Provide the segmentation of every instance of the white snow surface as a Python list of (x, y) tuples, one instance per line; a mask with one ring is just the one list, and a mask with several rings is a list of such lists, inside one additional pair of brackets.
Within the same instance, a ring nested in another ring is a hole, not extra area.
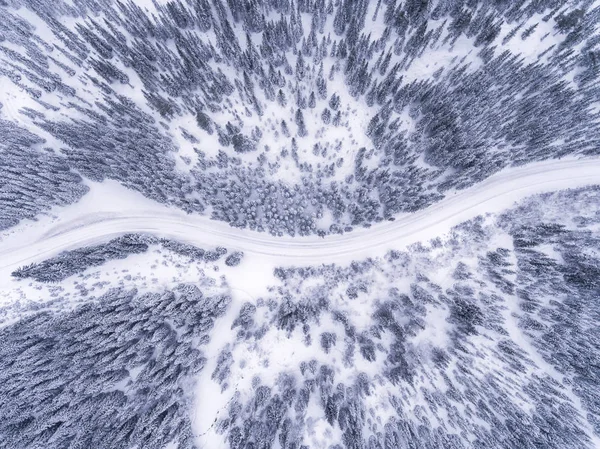
[(212, 220), (207, 217), (183, 212), (147, 199), (140, 194), (127, 189), (112, 181), (101, 183), (90, 183), (91, 191), (79, 202), (70, 206), (53, 208), (51, 216), (43, 217), (35, 222), (28, 220), (0, 235), (0, 287), (5, 287), (12, 271), (21, 266), (50, 258), (63, 251), (100, 243), (125, 233), (145, 233), (173, 239), (203, 247), (225, 246), (229, 251), (241, 250), (251, 259), (244, 263), (247, 279), (259, 279), (266, 267), (295, 264), (348, 263), (352, 260), (379, 255), (392, 248), (398, 248), (444, 234), (453, 226), (479, 215), (504, 210), (526, 196), (568, 188), (576, 188), (600, 183), (600, 158), (579, 159), (569, 158), (542, 162), (504, 170), (468, 189), (448, 193), (446, 198), (427, 208), (411, 214), (401, 214), (393, 221), (387, 221), (341, 235), (298, 237), (276, 237), (269, 234), (234, 228), (224, 222)]

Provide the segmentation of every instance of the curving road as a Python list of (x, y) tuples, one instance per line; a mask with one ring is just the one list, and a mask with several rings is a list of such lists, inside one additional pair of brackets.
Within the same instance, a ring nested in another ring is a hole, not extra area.
[(600, 159), (570, 159), (542, 162), (505, 170), (468, 189), (449, 194), (444, 200), (416, 213), (402, 215), (392, 222), (387, 221), (342, 235), (329, 236), (323, 239), (318, 237), (275, 237), (268, 234), (233, 228), (223, 222), (215, 221), (203, 216), (188, 215), (159, 204), (127, 207), (103, 212), (94, 212), (91, 207), (83, 208), (50, 228), (42, 222), (31, 227), (24, 238), (17, 232), (0, 242), (0, 275), (5, 275), (22, 265), (43, 260), (65, 250), (99, 243), (124, 233), (149, 233), (157, 236), (171, 238), (203, 247), (221, 246), (268, 258), (274, 263), (288, 264), (344, 261), (381, 253), (385, 250), (432, 238), (449, 230), (452, 226), (481, 214), (500, 211), (510, 206), (517, 200), (533, 194), (600, 183)]

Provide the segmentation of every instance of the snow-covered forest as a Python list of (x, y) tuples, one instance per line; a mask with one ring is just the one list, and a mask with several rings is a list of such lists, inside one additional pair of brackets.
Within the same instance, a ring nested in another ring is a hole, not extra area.
[(600, 4), (596, 0), (0, 0), (0, 449), (195, 449), (355, 449), (446, 448), (591, 449), (600, 447)]
[[(237, 290), (239, 271), (245, 269), (245, 256), (235, 265), (217, 249), (206, 251), (142, 236), (132, 236), (62, 255), (13, 275), (36, 277), (32, 289), (47, 300), (5, 308), (0, 349), (2, 414), (0, 429), (6, 447), (270, 447), (293, 448), (508, 447), (594, 448), (600, 440), (600, 391), (597, 365), (600, 276), (600, 190), (596, 187), (534, 196), (503, 213), (477, 217), (451, 229), (446, 235), (343, 266), (333, 264), (274, 268), (263, 294), (256, 298)], [(202, 266), (170, 286), (146, 285), (146, 279), (123, 269), (100, 275), (111, 254), (120, 261), (114, 268), (140, 266), (130, 258), (152, 251), (156, 266)], [(53, 282), (62, 260), (78, 266), (82, 273), (66, 275), (58, 285), (37, 277), (43, 268)]]
[(600, 10), (592, 1), (387, 1), (189, 0), (161, 1), (57, 0), (3, 0), (0, 28), (0, 129), (3, 154), (0, 227), (6, 228), (57, 205), (77, 201), (86, 191), (85, 180), (113, 179), (153, 199), (241, 227), (283, 235), (343, 232), (429, 206), (451, 190), (467, 187), (508, 166), (572, 155), (598, 154), (598, 25)]

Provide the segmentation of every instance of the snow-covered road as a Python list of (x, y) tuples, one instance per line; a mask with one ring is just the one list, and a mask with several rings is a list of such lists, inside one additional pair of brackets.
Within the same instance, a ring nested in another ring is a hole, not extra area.
[(171, 238), (203, 247), (221, 246), (269, 259), (272, 264), (301, 264), (344, 261), (380, 254), (389, 249), (402, 247), (420, 240), (427, 240), (448, 231), (452, 226), (481, 214), (500, 211), (510, 206), (517, 200), (533, 194), (600, 183), (600, 159), (567, 159), (537, 163), (502, 171), (471, 188), (449, 194), (445, 199), (426, 209), (412, 214), (399, 215), (394, 222), (387, 221), (342, 235), (320, 237), (275, 237), (268, 234), (232, 228), (228, 224), (197, 215), (187, 215), (180, 211), (151, 201), (112, 182), (92, 185), (91, 192), (79, 203), (52, 211), (59, 218), (52, 220), (47, 217), (36, 222), (26, 223), (3, 235), (0, 244), (0, 276), (4, 276), (19, 266), (45, 259), (65, 250), (99, 243), (124, 233), (149, 233), (157, 236)]

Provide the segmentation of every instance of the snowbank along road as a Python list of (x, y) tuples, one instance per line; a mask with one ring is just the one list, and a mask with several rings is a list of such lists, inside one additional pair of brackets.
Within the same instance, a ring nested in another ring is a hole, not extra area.
[(360, 228), (343, 235), (300, 237), (276, 237), (265, 233), (233, 228), (224, 222), (212, 220), (205, 216), (187, 215), (180, 211), (151, 201), (116, 184), (93, 185), (91, 191), (80, 203), (55, 210), (59, 218), (49, 225), (49, 219), (21, 225), (3, 237), (0, 243), (0, 275), (4, 275), (22, 265), (43, 260), (65, 250), (100, 243), (123, 233), (146, 233), (174, 239), (202, 247), (224, 246), (230, 250), (240, 250), (250, 255), (268, 257), (271, 263), (286, 265), (293, 264), (344, 262), (372, 255), (381, 255), (383, 251), (435, 237), (449, 230), (452, 226), (481, 214), (500, 211), (512, 205), (515, 201), (532, 194), (596, 184), (600, 184), (600, 159), (564, 159), (537, 163), (501, 171), (475, 186), (458, 192), (450, 192), (444, 200), (416, 213), (400, 215), (393, 221), (382, 222), (369, 228)]

